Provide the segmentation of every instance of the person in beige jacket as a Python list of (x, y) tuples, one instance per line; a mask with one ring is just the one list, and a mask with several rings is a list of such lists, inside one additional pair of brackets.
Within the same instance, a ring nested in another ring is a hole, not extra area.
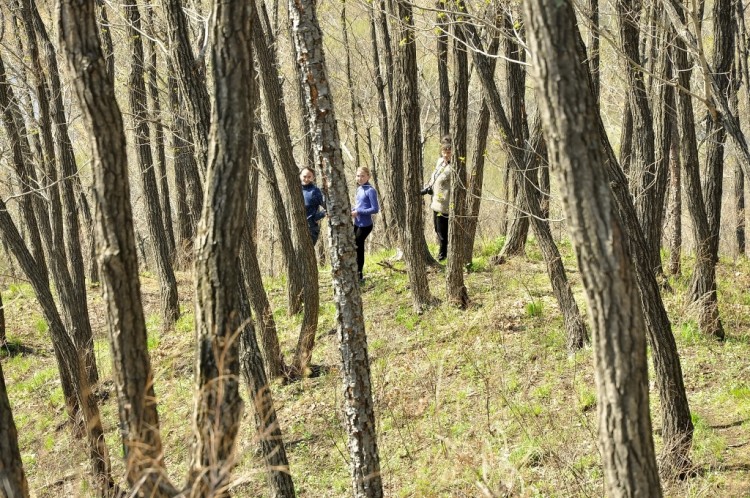
[(438, 261), (444, 261), (447, 257), (450, 202), (451, 202), (451, 182), (452, 170), (451, 166), (452, 148), (452, 142), (450, 136), (446, 135), (441, 139), (441, 155), (437, 162), (429, 183), (421, 190), (422, 194), (430, 194), (432, 198), (430, 206), (433, 212), (434, 227), (439, 243), (439, 249), (437, 257)]

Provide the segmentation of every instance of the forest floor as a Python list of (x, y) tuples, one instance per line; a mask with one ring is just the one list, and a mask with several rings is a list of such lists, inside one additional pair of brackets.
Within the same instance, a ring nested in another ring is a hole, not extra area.
[[(377, 264), (393, 255), (387, 251), (368, 256), (363, 294), (385, 496), (399, 497), (464, 496), (603, 496), (603, 475), (597, 447), (596, 396), (590, 346), (572, 356), (566, 352), (563, 324), (546, 275), (544, 261), (532, 240), (525, 255), (501, 266), (487, 267), (487, 259), (499, 249), (500, 240), (480, 248), (465, 281), (472, 305), (464, 312), (444, 303), (420, 316), (412, 311), (406, 274)], [(685, 481), (663, 483), (666, 495), (676, 497), (750, 497), (750, 261), (721, 260), (719, 282), (721, 314), (728, 339), (722, 343), (698, 333), (693, 310), (684, 303), (689, 276), (670, 279), (674, 292), (664, 296), (677, 342), (696, 431), (691, 455), (697, 473)], [(84, 443), (72, 439), (65, 423), (61, 390), (44, 321), (28, 284), (17, 282), (2, 287), (11, 346), (0, 353), (26, 471), (34, 497), (90, 496)], [(340, 415), (342, 393), (330, 272), (321, 270), (321, 313), (313, 364), (321, 366), (322, 375), (286, 385), (275, 383), (273, 391), (298, 497), (351, 497), (346, 436)], [(151, 274), (141, 275), (166, 465), (174, 483), (185, 481), (192, 433), (194, 343), (191, 277), (186, 273), (178, 275), (183, 314), (174, 331), (160, 333), (158, 284)], [(90, 304), (103, 392), (102, 414), (115, 475), (121, 480), (124, 472), (104, 312), (99, 289), (90, 289)], [(263, 464), (257, 453), (251, 403), (247, 403), (238, 443), (235, 497), (267, 496)], [(279, 279), (267, 283), (284, 351), (289, 359), (297, 340), (300, 316), (287, 317), (283, 282)], [(583, 313), (587, 309), (571, 246), (562, 243), (565, 265)], [(659, 398), (651, 381), (651, 410), (657, 451), (661, 451)], [(446, 293), (443, 269), (430, 271), (431, 292), (442, 299)], [(685, 259), (683, 266), (688, 273), (693, 261)]]

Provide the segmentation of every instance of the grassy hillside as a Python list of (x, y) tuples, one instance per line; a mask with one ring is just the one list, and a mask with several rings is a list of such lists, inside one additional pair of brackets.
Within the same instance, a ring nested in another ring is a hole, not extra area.
[[(597, 447), (596, 400), (590, 347), (570, 357), (566, 352), (562, 321), (550, 289), (541, 256), (532, 241), (526, 256), (499, 267), (487, 267), (486, 261), (501, 242), (482, 248), (466, 281), (473, 305), (463, 312), (444, 304), (420, 316), (412, 312), (407, 279), (400, 262), (392, 269), (377, 264), (393, 255), (385, 251), (368, 257), (364, 300), (384, 484), (388, 496), (602, 496), (603, 482)], [(724, 344), (700, 335), (684, 295), (689, 280), (685, 277), (671, 280), (674, 293), (665, 295), (682, 361), (696, 432), (692, 454), (697, 475), (684, 483), (664, 483), (668, 496), (750, 496), (750, 263), (744, 260), (721, 262), (719, 285), (721, 311), (728, 337)], [(2, 288), (8, 322), (9, 348), (0, 352), (26, 470), (35, 497), (88, 496), (87, 463), (82, 442), (72, 440), (64, 422), (62, 395), (44, 322), (28, 284), (7, 282)], [(321, 318), (313, 363), (321, 366), (321, 376), (272, 388), (299, 497), (350, 497), (346, 442), (339, 410), (342, 401), (329, 272), (321, 271)], [(159, 334), (157, 282), (148, 275), (142, 275), (160, 416), (168, 470), (176, 483), (186, 476), (191, 435), (193, 349), (192, 286), (189, 274), (178, 276), (184, 315), (174, 332)], [(104, 427), (117, 477), (123, 475), (116, 406), (100, 291), (92, 289), (90, 298), (102, 384)], [(237, 484), (233, 496), (263, 496), (266, 490), (262, 463), (256, 451), (250, 402), (238, 444)], [(284, 349), (289, 355), (295, 345), (299, 320), (285, 316), (283, 281), (268, 282)], [(582, 310), (586, 307), (570, 246), (561, 247)], [(652, 383), (651, 406), (657, 451), (661, 449), (658, 398)], [(444, 273), (436, 270), (429, 275), (433, 294), (444, 298)]]

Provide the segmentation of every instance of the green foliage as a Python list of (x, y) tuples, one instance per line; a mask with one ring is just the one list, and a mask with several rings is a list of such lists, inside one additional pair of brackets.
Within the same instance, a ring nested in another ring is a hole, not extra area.
[(542, 465), (547, 455), (539, 439), (532, 437), (526, 437), (512, 451), (509, 456), (509, 460), (518, 467), (538, 467)]
[(697, 344), (703, 341), (703, 337), (700, 331), (696, 322), (692, 320), (689, 320), (679, 325), (679, 334), (681, 339), (686, 343), (693, 345)]
[(529, 318), (533, 318), (541, 316), (543, 311), (543, 304), (539, 301), (531, 301), (526, 303), (524, 307), (526, 314)]
[(500, 252), (505, 242), (505, 236), (501, 236), (497, 238), (486, 243), (481, 246), (479, 252), (479, 256), (484, 257), (490, 257)]
[(176, 332), (183, 334), (189, 334), (193, 333), (195, 329), (194, 318), (194, 313), (189, 311), (183, 311), (178, 319), (175, 324), (175, 328)]
[(43, 335), (47, 333), (48, 329), (48, 325), (46, 320), (42, 316), (38, 314), (34, 316), (33, 326), (38, 334)]

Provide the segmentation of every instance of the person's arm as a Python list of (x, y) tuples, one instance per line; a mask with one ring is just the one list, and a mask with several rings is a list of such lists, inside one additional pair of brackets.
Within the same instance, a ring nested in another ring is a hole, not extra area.
[(362, 208), (357, 210), (357, 214), (363, 214), (368, 215), (377, 214), (379, 211), (379, 206), (377, 194), (376, 190), (374, 188), (370, 188), (366, 191), (366, 195), (370, 202), (370, 208)]
[(313, 204), (316, 206), (316, 211), (312, 218), (317, 222), (326, 216), (325, 205), (325, 200), (323, 195), (319, 188), (314, 194)]

